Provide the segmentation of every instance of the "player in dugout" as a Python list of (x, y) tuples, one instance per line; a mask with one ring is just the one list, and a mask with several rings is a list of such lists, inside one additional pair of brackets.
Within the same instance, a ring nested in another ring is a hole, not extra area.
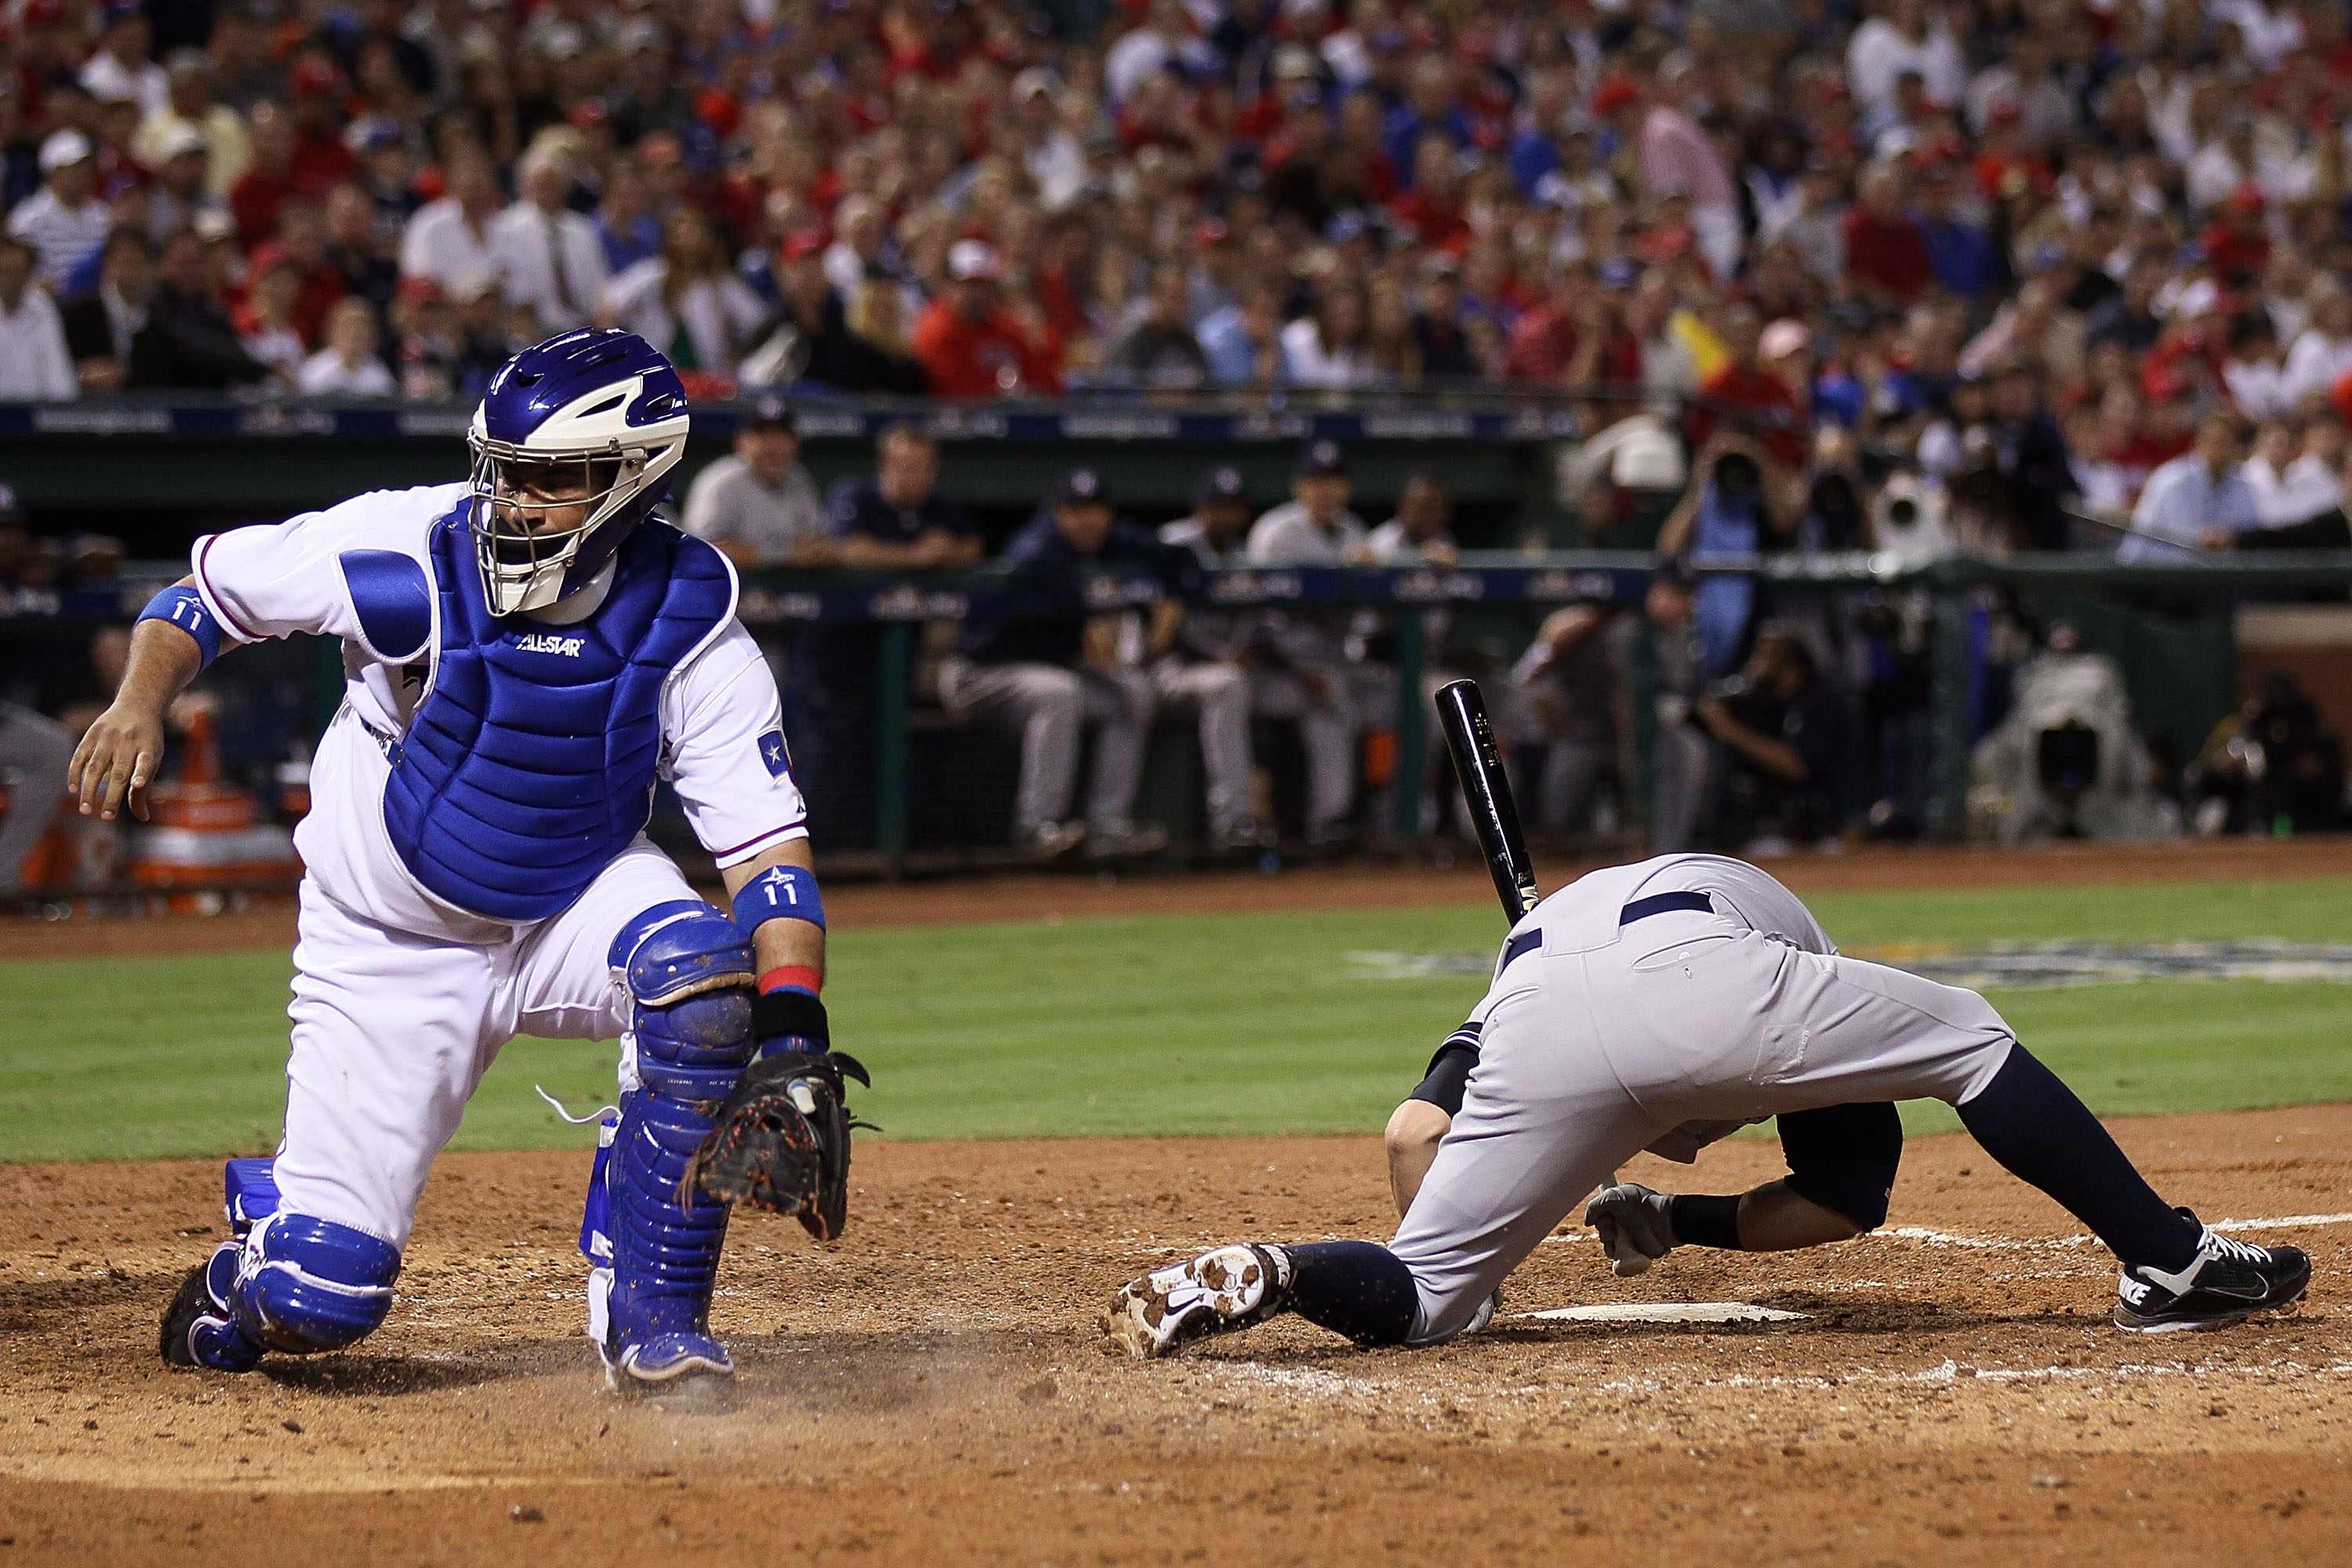
[[(190, 1273), (163, 1318), (160, 1353), (171, 1365), (246, 1373), (270, 1352), (303, 1354), (352, 1345), (384, 1322), (428, 1168), (504, 1041), (514, 1035), (621, 1041), (618, 1111), (606, 1114), (587, 1193), (588, 1328), (616, 1390), (723, 1393), (734, 1363), (709, 1330), (709, 1305), (733, 1204), (793, 1215), (822, 1240), (845, 1225), (849, 1128), (843, 1079), (864, 1071), (831, 1049), (822, 988), (826, 926), (772, 675), (736, 615), (736, 575), (720, 552), (651, 514), (689, 431), (686, 395), (669, 362), (633, 333), (605, 328), (562, 334), (517, 355), (494, 376), (472, 423), (470, 481), (361, 495), (324, 510), (198, 540), (191, 575), (156, 595), (139, 619), (121, 693), (78, 748), (69, 782), (84, 813), (141, 815), (162, 753), (164, 708), (224, 647), (303, 632), (341, 639), (346, 699), (320, 742), (306, 819), (284, 1134), (275, 1159), (229, 1161), (226, 1187), (234, 1234)], [(671, 782), (733, 900), (729, 913), (707, 904), (643, 833), (656, 777)]]
[[(1674, 855), (1593, 872), (1538, 903), (1513, 927), (1486, 995), (1441, 1050), (1387, 1131), (1392, 1187), (1402, 1218), (1391, 1243), (1233, 1244), (1155, 1270), (1119, 1289), (1104, 1314), (1106, 1333), (1137, 1358), (1155, 1358), (1290, 1311), (1365, 1345), (1433, 1346), (1486, 1322), (1504, 1279), (1599, 1184), (1607, 1182), (1585, 1211), (1620, 1274), (1638, 1273), (1678, 1245), (1773, 1252), (1847, 1240), (1883, 1224), (1902, 1147), (1896, 1100), (1942, 1099), (1993, 1159), (2075, 1215), (2123, 1263), (2113, 1321), (2139, 1333), (2215, 1328), (2295, 1302), (2308, 1284), (2311, 1264), (2300, 1248), (2254, 1246), (2221, 1234), (2158, 1195), (2095, 1118), (1978, 994), (1841, 954), (1795, 894), (1753, 865), (1720, 856)], [(1666, 1195), (1610, 1174), (1643, 1149), (1682, 1162), (1743, 1125), (1776, 1117), (1791, 1174), (1739, 1195)]]

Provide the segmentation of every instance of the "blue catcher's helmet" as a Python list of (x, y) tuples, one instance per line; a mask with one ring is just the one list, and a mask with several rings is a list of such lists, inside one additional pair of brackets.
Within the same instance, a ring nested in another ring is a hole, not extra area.
[(681, 457), (690, 421), (684, 389), (670, 362), (637, 335), (611, 327), (570, 331), (522, 352), (494, 374), (469, 429), (473, 498), (470, 517), (488, 600), (494, 614), (506, 615), (549, 605), (589, 584), (663, 492), (663, 478)]

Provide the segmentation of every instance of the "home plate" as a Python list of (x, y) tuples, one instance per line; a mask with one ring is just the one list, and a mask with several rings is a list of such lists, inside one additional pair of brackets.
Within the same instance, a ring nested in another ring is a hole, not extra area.
[(1696, 1322), (1787, 1321), (1803, 1320), (1808, 1314), (1740, 1302), (1636, 1303), (1586, 1304), (1517, 1314), (1520, 1319), (1557, 1321), (1675, 1323)]

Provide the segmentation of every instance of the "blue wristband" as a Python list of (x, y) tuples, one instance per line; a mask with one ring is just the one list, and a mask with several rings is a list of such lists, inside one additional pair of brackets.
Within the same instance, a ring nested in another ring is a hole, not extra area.
[(744, 886), (732, 901), (731, 913), (736, 924), (748, 933), (772, 919), (795, 919), (806, 921), (824, 931), (826, 921), (814, 871), (805, 868), (787, 864), (772, 867)]
[(221, 647), (221, 632), (218, 624), (195, 589), (190, 586), (174, 584), (159, 592), (142, 610), (137, 621), (162, 620), (194, 637), (201, 655), (200, 669), (217, 658)]

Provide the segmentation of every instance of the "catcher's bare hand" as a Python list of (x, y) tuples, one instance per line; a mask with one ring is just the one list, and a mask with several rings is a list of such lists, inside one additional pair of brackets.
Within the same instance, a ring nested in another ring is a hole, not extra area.
[(149, 816), (146, 790), (163, 757), (164, 735), (162, 713), (148, 711), (145, 705), (117, 700), (85, 731), (69, 765), (67, 787), (77, 798), (80, 814), (111, 821), (126, 800), (132, 816), (144, 822)]

